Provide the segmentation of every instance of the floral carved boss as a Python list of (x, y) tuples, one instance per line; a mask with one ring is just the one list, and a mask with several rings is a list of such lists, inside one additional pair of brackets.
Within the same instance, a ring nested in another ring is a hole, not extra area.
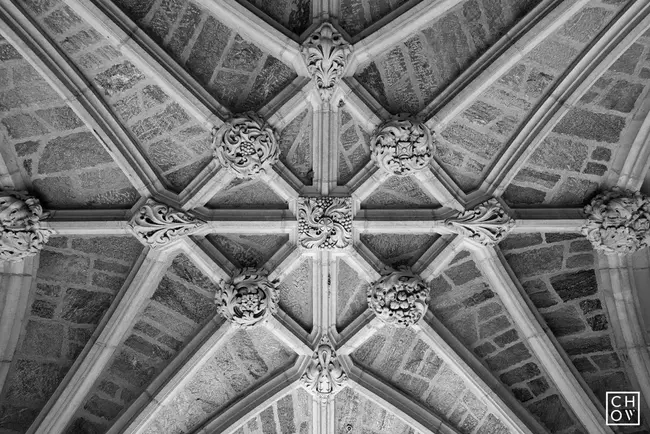
[(301, 50), (303, 56), (307, 64), (307, 68), (319, 91), (319, 95), (323, 101), (329, 101), (336, 85), (340, 79), (347, 64), (348, 58), (352, 50), (350, 44), (346, 42), (340, 33), (329, 23), (324, 23), (312, 33), (304, 43)]
[(240, 327), (251, 327), (264, 321), (275, 312), (279, 298), (279, 294), (274, 282), (270, 281), (264, 272), (248, 268), (239, 272), (216, 293), (215, 298), (218, 310), (223, 317)]
[(496, 244), (506, 237), (516, 222), (506, 213), (499, 201), (493, 198), (482, 203), (472, 209), (461, 212), (455, 217), (445, 220), (445, 226), (455, 232), (477, 243), (484, 245), (492, 245)]
[(344, 387), (347, 377), (339, 361), (328, 337), (324, 336), (321, 340), (311, 359), (306, 371), (301, 378), (301, 382), (304, 388), (318, 398), (324, 401), (337, 393)]
[(632, 253), (650, 245), (650, 198), (638, 192), (625, 191), (615, 188), (611, 190), (598, 195), (583, 209), (588, 216), (586, 222), (582, 229), (583, 234), (590, 240), (595, 249), (608, 254), (618, 253), (623, 254)]
[(213, 135), (213, 151), (215, 156), (223, 166), (237, 177), (246, 178), (252, 178), (263, 174), (274, 164), (278, 161), (280, 153), (275, 134), (271, 127), (256, 114), (250, 112), (245, 114), (238, 115), (224, 123)]
[(426, 312), (429, 299), (429, 289), (419, 276), (406, 267), (402, 267), (398, 270), (386, 273), (381, 278), (368, 288), (368, 302), (369, 306), (381, 320), (388, 324), (400, 327), (407, 327), (419, 321)]
[(426, 125), (408, 116), (403, 115), (381, 125), (373, 135), (371, 142), (371, 156), (381, 169), (394, 175), (405, 176), (426, 169), (433, 155), (434, 147), (431, 133)]
[(298, 232), (300, 245), (306, 248), (329, 249), (344, 248), (351, 244), (352, 239), (351, 228), (352, 220), (351, 197), (300, 197), (298, 204)]
[(190, 234), (201, 226), (205, 224), (205, 222), (187, 213), (175, 209), (167, 205), (158, 202), (152, 199), (148, 199), (144, 205), (138, 210), (129, 223), (135, 235), (147, 245), (153, 248), (161, 248), (183, 236)]
[(41, 221), (48, 217), (48, 213), (43, 212), (39, 200), (25, 192), (13, 191), (0, 191), (0, 260), (14, 262), (37, 254), (42, 248), (54, 231), (41, 225)]

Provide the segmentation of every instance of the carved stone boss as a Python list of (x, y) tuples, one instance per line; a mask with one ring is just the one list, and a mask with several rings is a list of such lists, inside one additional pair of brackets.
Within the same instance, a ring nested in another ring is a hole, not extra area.
[(298, 240), (301, 246), (305, 248), (329, 249), (344, 248), (351, 244), (352, 238), (351, 230), (352, 220), (351, 197), (300, 197), (298, 203)]
[(225, 318), (237, 326), (245, 328), (254, 326), (264, 321), (276, 311), (279, 298), (279, 293), (274, 282), (270, 282), (265, 272), (249, 268), (239, 271), (230, 281), (223, 284), (221, 289), (216, 293), (215, 298), (219, 313)]
[(627, 191), (616, 188), (598, 195), (584, 208), (587, 218), (581, 232), (589, 239), (595, 249), (608, 254), (629, 254), (650, 245), (650, 198), (638, 192)]
[(514, 227), (515, 221), (506, 213), (501, 204), (497, 199), (492, 198), (487, 201), (482, 203), (474, 208), (460, 213), (455, 217), (445, 220), (444, 223), (447, 228), (475, 242), (485, 245), (492, 245), (496, 244), (506, 237), (510, 230)]
[(434, 146), (431, 133), (426, 125), (405, 115), (382, 124), (375, 132), (371, 140), (371, 156), (381, 169), (394, 175), (403, 176), (412, 174), (425, 169), (433, 156)]
[(322, 401), (326, 401), (340, 391), (344, 386), (348, 378), (341, 365), (338, 359), (335, 351), (328, 337), (324, 336), (321, 340), (310, 361), (309, 365), (301, 378), (301, 382), (304, 388)]
[(422, 318), (428, 308), (429, 296), (429, 289), (419, 276), (415, 274), (407, 267), (403, 267), (398, 270), (390, 271), (384, 274), (381, 278), (368, 288), (367, 294), (369, 307), (373, 310), (379, 319), (388, 324), (400, 327), (407, 327), (416, 323)]
[(352, 50), (351, 45), (343, 39), (342, 35), (329, 23), (323, 23), (320, 27), (315, 30), (303, 44), (301, 51), (307, 65), (307, 68), (319, 91), (319, 95), (323, 101), (329, 101), (333, 93), (334, 89), (341, 77), (347, 64), (349, 56)]
[(238, 115), (224, 123), (221, 127), (213, 132), (213, 151), (216, 158), (220, 161), (221, 165), (238, 177), (251, 178), (262, 175), (274, 164), (278, 161), (280, 153), (275, 134), (271, 127), (255, 113), (250, 112), (245, 114)]
[(153, 248), (161, 248), (178, 239), (183, 236), (189, 235), (207, 222), (205, 222), (189, 214), (175, 209), (167, 205), (158, 202), (152, 199), (148, 199), (145, 203), (132, 218), (129, 224), (136, 236), (140, 239), (147, 245)]
[(44, 212), (38, 199), (22, 191), (0, 191), (0, 260), (13, 262), (22, 260), (27, 257), (37, 255), (54, 231), (41, 225), (42, 221), (48, 217), (49, 213)]

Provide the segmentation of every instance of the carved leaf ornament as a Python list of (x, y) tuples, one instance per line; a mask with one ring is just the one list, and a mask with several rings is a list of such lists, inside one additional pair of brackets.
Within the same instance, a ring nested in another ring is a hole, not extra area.
[(407, 327), (416, 323), (422, 318), (428, 308), (429, 296), (429, 289), (419, 276), (415, 274), (407, 267), (402, 267), (398, 270), (388, 272), (368, 288), (367, 294), (369, 307), (373, 310), (379, 319), (388, 324), (400, 327)]
[(215, 298), (219, 313), (225, 318), (237, 326), (245, 328), (254, 326), (262, 322), (276, 312), (279, 297), (279, 293), (274, 282), (269, 281), (266, 273), (247, 267), (234, 276), (231, 281), (224, 283), (221, 289), (216, 293)]
[(588, 217), (581, 231), (592, 244), (594, 248), (607, 254), (629, 254), (650, 245), (650, 198), (638, 192), (632, 192), (616, 188), (598, 195), (583, 209)]
[(396, 119), (391, 120), (380, 126), (371, 139), (371, 156), (381, 169), (392, 174), (400, 176), (406, 176), (425, 169), (433, 157), (434, 146), (431, 133), (426, 125), (403, 114)]
[(152, 199), (148, 199), (144, 205), (137, 212), (129, 223), (136, 236), (140, 238), (143, 242), (153, 248), (161, 248), (183, 236), (188, 235), (201, 226), (205, 224), (205, 222), (191, 215), (175, 209), (167, 205), (158, 202)]
[(324, 401), (339, 392), (344, 386), (348, 378), (339, 361), (328, 337), (324, 336), (321, 340), (310, 361), (309, 365), (301, 378), (301, 382), (304, 388), (318, 398)]
[(42, 221), (48, 217), (49, 213), (44, 212), (38, 199), (23, 191), (0, 191), (0, 261), (16, 262), (37, 254), (47, 242), (54, 231), (41, 225)]
[(351, 198), (347, 197), (300, 197), (298, 205), (298, 229), (300, 245), (306, 248), (331, 249), (348, 247), (352, 239), (351, 230), (352, 219)]
[(244, 114), (238, 115), (224, 123), (219, 129), (214, 132), (213, 141), (213, 153), (222, 165), (238, 177), (245, 178), (252, 178), (263, 174), (274, 164), (279, 160), (280, 151), (276, 137), (271, 127), (256, 114), (251, 112)]
[(458, 216), (445, 220), (445, 224), (448, 228), (469, 239), (483, 245), (492, 245), (496, 244), (506, 237), (510, 231), (514, 226), (515, 222), (506, 212), (499, 201), (493, 198), (479, 205), (473, 209), (461, 212)]

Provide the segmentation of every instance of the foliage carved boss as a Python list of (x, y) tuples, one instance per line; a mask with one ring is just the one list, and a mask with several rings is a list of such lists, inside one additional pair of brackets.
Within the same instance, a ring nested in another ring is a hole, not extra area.
[(215, 302), (221, 315), (239, 327), (251, 327), (260, 323), (276, 312), (276, 307), (280, 296), (274, 282), (270, 281), (265, 273), (248, 268), (242, 270), (233, 277), (231, 281), (224, 283), (221, 289), (215, 294)]
[(344, 248), (350, 244), (352, 239), (351, 230), (352, 214), (350, 197), (300, 197), (298, 204), (298, 226), (299, 242), (302, 247), (309, 248), (327, 249)]
[(341, 34), (329, 23), (324, 23), (310, 35), (310, 36), (302, 45), (301, 52), (307, 64), (307, 68), (318, 89), (320, 97), (324, 101), (329, 101), (336, 85), (340, 79), (347, 64), (348, 58), (353, 48), (343, 38)]
[(389, 121), (380, 126), (373, 135), (371, 142), (371, 157), (378, 164), (380, 168), (392, 174), (403, 176), (409, 175), (422, 170), (427, 167), (432, 157), (434, 149), (431, 133), (426, 125), (404, 114), (397, 118)]
[(205, 222), (191, 215), (175, 209), (167, 205), (158, 202), (149, 198), (133, 217), (129, 224), (136, 236), (142, 240), (145, 244), (153, 248), (161, 248), (183, 236), (188, 235), (200, 227), (205, 224)]
[(456, 217), (445, 220), (445, 226), (462, 236), (466, 237), (472, 241), (484, 245), (492, 245), (496, 244), (506, 237), (515, 224), (515, 221), (506, 213), (501, 204), (497, 199), (492, 198), (480, 204), (473, 209), (461, 212)]
[(339, 361), (328, 337), (324, 336), (321, 340), (310, 361), (309, 365), (301, 378), (301, 382), (305, 389), (321, 400), (325, 401), (330, 397), (339, 392), (343, 387), (348, 378)]
[(237, 115), (223, 124), (218, 130), (214, 129), (213, 140), (213, 152), (222, 165), (238, 177), (245, 178), (252, 178), (263, 174), (274, 164), (278, 161), (280, 153), (276, 137), (271, 127), (255, 113), (249, 113)]
[(48, 217), (48, 213), (43, 212), (39, 200), (25, 192), (13, 191), (0, 191), (0, 260), (12, 262), (19, 261), (27, 257), (35, 255), (40, 251), (54, 232), (50, 229), (41, 226), (41, 221)]
[(419, 276), (406, 267), (402, 267), (398, 270), (389, 272), (385, 274), (369, 288), (367, 293), (369, 306), (383, 322), (399, 327), (407, 327), (419, 321), (426, 312), (429, 300), (429, 289)]
[(595, 249), (608, 254), (621, 254), (632, 253), (650, 245), (650, 198), (638, 192), (625, 191), (616, 188), (598, 195), (583, 209), (588, 216), (586, 222), (581, 231), (591, 242)]

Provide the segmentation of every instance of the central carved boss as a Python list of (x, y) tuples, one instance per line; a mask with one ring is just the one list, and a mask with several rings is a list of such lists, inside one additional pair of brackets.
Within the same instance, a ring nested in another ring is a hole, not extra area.
[(432, 157), (434, 149), (431, 133), (426, 125), (405, 115), (382, 124), (373, 135), (371, 142), (371, 157), (378, 164), (380, 168), (394, 175), (405, 176), (426, 169)]
[(298, 232), (300, 245), (306, 248), (331, 249), (347, 247), (351, 243), (352, 237), (351, 230), (352, 218), (351, 197), (300, 197), (298, 204)]
[(369, 287), (367, 293), (369, 306), (382, 321), (388, 324), (400, 327), (407, 327), (416, 323), (421, 319), (428, 309), (429, 295), (429, 289), (419, 276), (406, 267), (402, 267), (398, 270), (389, 272)]
[(41, 226), (41, 221), (48, 217), (49, 213), (44, 213), (38, 199), (21, 191), (0, 191), (0, 260), (13, 262), (22, 260), (27, 257), (35, 255), (41, 250), (55, 231)]
[(302, 386), (316, 397), (324, 401), (339, 392), (343, 387), (348, 378), (339, 361), (328, 337), (324, 336), (321, 340), (311, 359), (310, 363), (306, 371), (301, 378)]
[(270, 281), (263, 271), (248, 268), (242, 270), (228, 282), (223, 284), (222, 288), (215, 294), (215, 302), (221, 315), (239, 327), (251, 327), (260, 323), (276, 312), (276, 307), (279, 300), (279, 294), (274, 283)]

